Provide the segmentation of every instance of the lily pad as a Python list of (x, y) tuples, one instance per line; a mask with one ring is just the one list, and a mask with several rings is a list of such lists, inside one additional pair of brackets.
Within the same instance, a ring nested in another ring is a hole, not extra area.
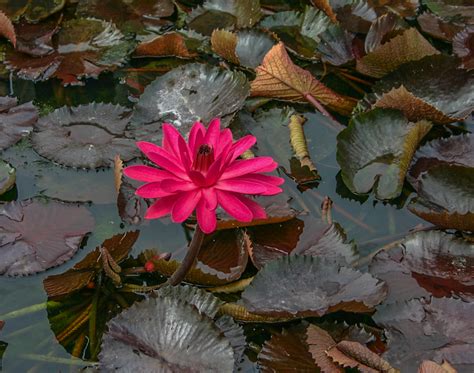
[(458, 60), (451, 56), (438, 55), (426, 57), (419, 61), (406, 63), (396, 71), (388, 75), (373, 86), (374, 96), (374, 106), (379, 107), (401, 109), (410, 121), (425, 119), (440, 123), (447, 123), (462, 120), (468, 116), (474, 109), (474, 92), (472, 88), (474, 81), (474, 71), (469, 71), (458, 69)]
[(431, 128), (431, 124), (425, 120), (414, 123), (409, 122), (400, 111), (387, 109), (375, 109), (371, 111), (354, 116), (351, 120), (348, 127), (338, 135), (337, 160), (341, 168), (343, 181), (352, 192), (358, 194), (368, 193), (373, 188), (375, 192), (375, 196), (380, 199), (390, 199), (399, 196), (402, 190), (404, 179), (414, 153), (419, 143)]
[(397, 16), (394, 13), (390, 12), (379, 16), (372, 24), (366, 36), (364, 45), (365, 47), (365, 52), (368, 53), (372, 52), (378, 48), (381, 45), (388, 41), (395, 36), (403, 32), (409, 26), (402, 18)]
[(370, 272), (387, 283), (389, 292), (386, 303), (401, 302), (415, 298), (423, 297), (428, 298), (432, 295), (436, 297), (459, 297), (466, 301), (474, 301), (474, 246), (463, 239), (438, 231), (430, 231), (428, 232), (420, 232), (410, 235), (402, 240), (400, 244), (389, 250), (379, 252), (374, 258), (370, 266)]
[(224, 70), (204, 64), (188, 64), (177, 68), (158, 78), (147, 86), (136, 105), (132, 121), (136, 126), (157, 128), (158, 133), (162, 122), (169, 122), (175, 125), (185, 136), (194, 122), (198, 120), (207, 123), (215, 117), (220, 117), (222, 125), (227, 125), (235, 112), (240, 109), (249, 93), (249, 83), (243, 73)]
[(308, 256), (286, 256), (268, 263), (255, 277), (251, 283), (242, 294), (242, 299), (247, 310), (260, 315), (297, 318), (306, 317), (320, 317), (329, 313), (343, 310), (347, 312), (369, 312), (384, 300), (387, 292), (385, 284), (366, 273), (365, 274), (351, 268), (340, 266), (337, 261)]
[(276, 44), (275, 38), (266, 32), (255, 30), (245, 30), (234, 32), (223, 30), (214, 30), (212, 34), (211, 40), (213, 51), (229, 61), (242, 66), (250, 68), (255, 68), (259, 66), (267, 52)]
[(474, 25), (472, 25), (467, 27), (456, 35), (453, 39), (453, 51), (456, 55), (462, 59), (462, 67), (468, 70), (474, 69)]
[(40, 119), (32, 137), (33, 147), (42, 156), (60, 164), (72, 167), (87, 168), (110, 167), (113, 163), (114, 157), (118, 154), (125, 162), (139, 155), (134, 139), (125, 131), (129, 122), (130, 112), (127, 108), (111, 104), (99, 104), (93, 103), (76, 107), (63, 107)]
[(206, 0), (203, 4), (193, 9), (187, 18), (187, 23), (190, 28), (204, 35), (211, 35), (214, 29), (234, 27), (235, 26), (241, 28), (250, 27), (257, 23), (261, 16), (260, 4), (259, 0)]
[(87, 208), (68, 205), (53, 201), (46, 203), (30, 200), (0, 205), (0, 274), (9, 276), (28, 275), (43, 271), (63, 263), (70, 259), (78, 250), (85, 235), (94, 229), (94, 220)]
[(66, 4), (66, 0), (31, 0), (23, 13), (23, 15), (29, 22), (36, 23), (41, 20), (45, 19), (51, 15), (61, 10)]
[(58, 34), (54, 52), (44, 57), (33, 57), (17, 51), (8, 51), (5, 60), (6, 65), (11, 71), (16, 71), (18, 76), (24, 79), (40, 81), (55, 77), (61, 80), (64, 85), (81, 85), (85, 83), (80, 78), (97, 77), (102, 71), (111, 71), (124, 64), (133, 48), (133, 42), (126, 39), (113, 23), (93, 18), (78, 18), (64, 22)]
[(373, 317), (377, 324), (384, 327), (388, 343), (388, 351), (382, 356), (403, 372), (414, 372), (423, 360), (430, 359), (440, 362), (444, 359), (449, 361), (453, 366), (461, 372), (471, 372), (474, 368), (474, 333), (472, 319), (472, 315), (474, 311), (474, 303), (467, 303), (460, 300), (449, 298), (432, 298), (431, 301), (416, 299), (406, 302), (401, 302), (378, 307), (377, 312)]
[(101, 369), (106, 370), (138, 371), (145, 372), (194, 370), (212, 372), (232, 372), (234, 364), (233, 350), (229, 342), (209, 318), (199, 313), (196, 308), (187, 303), (168, 297), (160, 297), (147, 299), (130, 307), (108, 323), (108, 330), (103, 339), (101, 352), (99, 356)]
[(40, 23), (34, 24), (22, 20), (17, 24), (15, 25), (15, 29), (17, 36), (17, 41), (16, 50), (35, 57), (45, 56), (54, 52), (53, 40), (52, 39), (55, 34), (60, 30), (60, 24), (63, 18), (61, 14), (51, 18)]
[(155, 36), (150, 39), (143, 40), (137, 47), (134, 54), (134, 57), (160, 57), (173, 56), (186, 59), (195, 57), (199, 54), (197, 52), (204, 41), (204, 38), (200, 35), (196, 33), (188, 36), (180, 32), (171, 32), (163, 35)]
[(338, 66), (343, 65), (351, 61), (355, 58), (352, 44), (354, 39), (354, 34), (348, 32), (338, 25), (330, 25), (324, 32), (319, 35), (321, 41), (317, 47), (317, 51), (320, 53), (322, 61), (327, 62), (333, 65)]
[(454, 228), (464, 230), (474, 230), (474, 137), (467, 134), (438, 139), (428, 142), (415, 153), (414, 160), (407, 178), (418, 193), (418, 197), (414, 199), (409, 206), (410, 210), (424, 219), (444, 228)]
[(16, 172), (15, 168), (8, 163), (0, 159), (0, 196), (10, 190), (15, 185), (16, 179)]
[(308, 5), (303, 12), (291, 11), (279, 12), (266, 17), (261, 21), (260, 26), (270, 31), (274, 32), (290, 51), (299, 56), (305, 58), (314, 59), (318, 57), (316, 49), (320, 41), (320, 34), (324, 32), (331, 24), (330, 18), (322, 11)]
[(38, 118), (38, 112), (31, 102), (20, 105), (17, 106), (17, 100), (16, 98), (4, 96), (5, 97), (0, 97), (0, 151), (5, 149), (18, 142), (22, 138), (31, 132)]
[(447, 41), (452, 41), (455, 35), (463, 29), (464, 25), (461, 20), (455, 18), (450, 20), (448, 19), (444, 19), (430, 12), (425, 12), (418, 16), (417, 19), (418, 23), (424, 33), (428, 34), (436, 38)]

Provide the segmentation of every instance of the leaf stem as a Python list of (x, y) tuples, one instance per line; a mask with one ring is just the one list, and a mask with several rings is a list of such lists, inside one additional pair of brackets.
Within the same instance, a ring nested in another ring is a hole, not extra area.
[(188, 250), (184, 259), (181, 264), (169, 279), (168, 279), (167, 283), (173, 286), (175, 286), (182, 282), (191, 268), (193, 266), (202, 245), (203, 241), (205, 237), (205, 233), (200, 229), (199, 225), (196, 225), (196, 229), (193, 236), (191, 243), (189, 245)]
[(339, 132), (345, 128), (345, 127), (336, 120), (324, 107), (319, 101), (310, 94), (305, 94), (304, 97), (307, 101), (313, 105), (316, 109), (331, 120), (331, 123), (335, 129)]

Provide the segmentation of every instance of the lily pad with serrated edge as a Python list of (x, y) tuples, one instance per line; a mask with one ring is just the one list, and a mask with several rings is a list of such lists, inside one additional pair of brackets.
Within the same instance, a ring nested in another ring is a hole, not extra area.
[(5, 96), (0, 98), (0, 151), (5, 149), (15, 144), (22, 138), (30, 133), (33, 129), (33, 125), (37, 122), (38, 116), (38, 111), (31, 102), (19, 105), (17, 105), (17, 98)]
[(338, 135), (337, 160), (341, 168), (342, 179), (348, 188), (355, 194), (366, 194), (373, 188), (378, 199), (389, 199), (398, 197), (402, 190), (404, 179), (414, 153), (419, 143), (431, 128), (431, 122), (421, 121), (414, 123), (409, 122), (400, 111), (388, 109), (374, 109), (374, 110), (354, 116), (351, 120), (348, 127)]
[(352, 268), (341, 266), (337, 260), (329, 260), (317, 257), (293, 255), (280, 258), (266, 264), (255, 277), (252, 282), (242, 293), (242, 299), (248, 311), (259, 315), (300, 318), (305, 317), (320, 317), (329, 313), (342, 310), (348, 312), (369, 312), (384, 300), (387, 292), (385, 284), (367, 273), (362, 273)]
[(126, 132), (126, 128), (129, 122), (130, 112), (127, 108), (118, 105), (93, 103), (76, 107), (61, 107), (50, 114), (41, 118), (32, 137), (34, 150), (44, 157), (62, 165), (80, 168), (87, 168), (110, 167), (113, 163), (114, 157), (118, 154), (125, 162), (139, 155), (133, 136)]
[(385, 281), (388, 287), (388, 296), (385, 304), (404, 301), (422, 297), (428, 298), (432, 295), (436, 297), (459, 297), (466, 301), (474, 301), (474, 245), (453, 235), (438, 231), (429, 231), (427, 232), (417, 232), (406, 237), (396, 246), (387, 251), (381, 251), (373, 259), (370, 265), (370, 272), (377, 277)]
[(135, 304), (117, 316), (108, 323), (108, 331), (104, 336), (102, 344), (102, 350), (99, 356), (100, 367), (104, 370), (114, 370), (118, 369), (125, 372), (139, 371), (144, 372), (192, 370), (212, 372), (232, 372), (234, 364), (233, 350), (230, 344), (210, 318), (199, 313), (196, 308), (187, 303), (168, 297), (149, 298), (142, 302)]
[[(137, 128), (137, 134), (140, 139), (139, 131), (146, 131), (147, 127), (157, 128), (158, 134), (162, 122), (169, 122), (175, 125), (185, 136), (195, 121), (200, 120), (206, 124), (215, 117), (220, 117), (222, 125), (227, 125), (235, 112), (240, 109), (249, 93), (249, 84), (244, 74), (239, 72), (234, 72), (203, 64), (194, 63), (182, 66), (172, 70), (154, 81), (147, 86), (136, 105), (132, 121)], [(149, 136), (144, 132), (144, 139)]]
[(352, 44), (354, 39), (355, 35), (345, 30), (339, 25), (330, 25), (324, 32), (319, 35), (321, 41), (317, 47), (317, 51), (320, 53), (322, 61), (337, 66), (343, 65), (350, 62), (355, 58)]
[(15, 276), (29, 275), (44, 271), (67, 261), (77, 252), (86, 234), (92, 231), (94, 227), (94, 219), (86, 207), (69, 205), (54, 201), (50, 201), (46, 203), (32, 200), (25, 200), (20, 202), (12, 202), (0, 205), (0, 275)]

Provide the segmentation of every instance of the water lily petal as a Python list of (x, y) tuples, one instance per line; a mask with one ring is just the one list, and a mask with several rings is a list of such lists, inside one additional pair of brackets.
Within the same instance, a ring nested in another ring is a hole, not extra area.
[(277, 186), (281, 185), (284, 183), (284, 179), (280, 177), (269, 175), (260, 174), (256, 173), (251, 173), (253, 174), (248, 174), (244, 176), (239, 177), (236, 179), (241, 179), (249, 181), (260, 182), (271, 184)]
[(214, 150), (218, 147), (218, 144), (220, 136), (220, 120), (219, 118), (215, 118), (209, 123), (203, 143), (206, 144), (210, 145)]
[(136, 189), (135, 194), (143, 198), (158, 198), (168, 196), (174, 193), (172, 193), (164, 191), (161, 187), (161, 182), (152, 182), (145, 184)]
[(235, 160), (236, 159), (246, 151), (252, 147), (256, 142), (256, 137), (251, 135), (247, 135), (235, 142), (232, 147), (230, 151), (232, 153), (232, 157), (231, 161)]
[(197, 189), (199, 187), (193, 182), (189, 181), (189, 182), (181, 180), (178, 181), (173, 179), (164, 179), (160, 184), (160, 188), (164, 191), (168, 193), (185, 192)]
[(261, 183), (249, 180), (240, 179), (236, 178), (237, 179), (222, 180), (217, 183), (215, 187), (220, 190), (228, 191), (236, 193), (249, 194), (259, 194), (267, 192), (267, 183)]
[(201, 192), (198, 190), (192, 190), (194, 191), (184, 192), (180, 193), (178, 198), (173, 206), (171, 213), (172, 215), (172, 221), (176, 223), (181, 223), (185, 221), (191, 214), (194, 210), (201, 197)]
[(126, 176), (135, 180), (146, 182), (151, 182), (160, 181), (166, 178), (173, 178), (173, 175), (167, 171), (158, 169), (153, 167), (142, 165), (132, 165), (124, 168), (123, 172)]
[(222, 175), (220, 180), (233, 178), (251, 173), (260, 172), (270, 172), (276, 169), (278, 165), (271, 157), (259, 157), (246, 160), (237, 160), (230, 164), (226, 169)]
[(183, 166), (186, 171), (189, 171), (191, 167), (192, 163), (192, 159), (190, 154), (190, 150), (187, 144), (184, 139), (180, 136), (178, 139), (178, 147), (181, 161)]
[(162, 127), (163, 133), (162, 148), (179, 159), (180, 157), (180, 150), (178, 144), (178, 139), (180, 138), (184, 140), (182, 136), (178, 130), (172, 125), (165, 122)]
[(242, 202), (236, 197), (234, 193), (224, 191), (220, 190), (216, 190), (219, 205), (223, 208), (225, 212), (239, 221), (246, 222), (252, 221), (253, 215), (250, 209)]
[(180, 163), (176, 160), (174, 160), (170, 157), (166, 157), (166, 155), (153, 152), (148, 152), (147, 156), (150, 160), (162, 168), (168, 171), (174, 175), (180, 178), (186, 180), (190, 180), (187, 174)]
[(204, 126), (201, 122), (195, 122), (189, 134), (189, 138), (188, 143), (192, 158), (193, 157), (194, 157), (199, 147), (203, 142), (206, 130)]
[(170, 214), (172, 208), (174, 204), (178, 198), (178, 195), (174, 195), (170, 196), (161, 198), (152, 204), (148, 209), (145, 214), (145, 219), (155, 219), (163, 217)]
[(235, 195), (236, 199), (237, 198), (243, 203), (247, 206), (252, 213), (253, 217), (253, 220), (262, 219), (266, 219), (267, 217), (267, 213), (266, 215), (265, 209), (252, 199), (245, 196), (239, 195)]
[(233, 138), (232, 133), (230, 129), (226, 128), (220, 132), (219, 140), (218, 141), (215, 150), (215, 158), (217, 158), (223, 153), (227, 154), (232, 146)]
[(199, 226), (204, 233), (209, 234), (216, 230), (217, 222), (215, 211), (208, 208), (205, 199), (202, 197), (197, 206), (196, 210), (196, 214)]
[(214, 210), (217, 208), (218, 201), (217, 200), (217, 194), (214, 188), (206, 188), (202, 189), (202, 197), (206, 202), (207, 209)]

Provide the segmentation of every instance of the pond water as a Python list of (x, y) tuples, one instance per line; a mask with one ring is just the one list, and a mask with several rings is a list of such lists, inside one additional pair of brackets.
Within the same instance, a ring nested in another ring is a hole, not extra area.
[[(79, 263), (105, 240), (117, 234), (138, 230), (139, 236), (132, 249), (127, 263), (130, 267), (144, 265), (140, 254), (149, 249), (170, 253), (173, 259), (183, 259), (192, 232), (186, 224), (174, 224), (170, 218), (141, 221), (138, 225), (124, 222), (119, 213), (115, 183), (114, 169), (101, 167), (89, 170), (61, 166), (41, 156), (33, 149), (29, 136), (0, 153), (0, 158), (16, 168), (16, 187), (0, 197), (0, 202), (20, 201), (32, 198), (39, 201), (55, 200), (83, 206), (93, 215), (95, 222), (92, 232), (87, 235), (77, 253), (66, 263), (31, 276), (17, 277), (0, 276), (0, 319), (6, 322), (0, 333), (0, 370), (7, 372), (33, 372), (80, 371), (88, 366), (91, 353), (87, 348), (87, 343), (97, 343), (87, 339), (78, 355), (82, 360), (71, 357), (71, 345), (76, 345), (72, 340), (67, 349), (58, 340), (57, 315), (69, 308), (56, 299), (49, 299), (42, 282), (50, 276), (60, 274)], [(355, 244), (360, 255), (359, 268), (365, 272), (372, 254), (385, 245), (401, 239), (411, 232), (433, 226), (407, 209), (408, 202), (417, 194), (406, 180), (400, 196), (384, 201), (374, 197), (374, 193), (363, 195), (353, 194), (344, 183), (336, 156), (338, 130), (331, 119), (313, 109), (310, 105), (282, 103), (277, 101), (261, 102), (248, 100), (246, 106), (233, 115), (230, 126), (236, 138), (248, 132), (257, 137), (257, 145), (253, 150), (259, 155), (271, 156), (282, 166), (276, 172), (285, 179), (281, 200), (288, 200), (292, 208), (300, 212), (304, 219), (322, 219), (322, 204), (327, 196), (332, 202), (332, 219), (342, 227), (347, 239)], [(65, 86), (57, 79), (34, 83), (4, 71), (0, 83), (0, 96), (16, 96), (20, 104), (32, 101), (43, 117), (63, 106), (73, 107), (93, 103), (111, 103), (133, 108), (143, 87), (164, 73), (190, 61), (171, 57), (158, 59), (133, 60), (114, 72), (104, 72), (96, 79), (87, 79), (82, 86)], [(275, 121), (275, 129), (268, 125), (277, 117), (271, 117), (266, 121), (258, 118), (268, 111), (286, 109), (289, 105), (305, 118), (304, 131), (310, 156), (321, 178), (311, 184), (297, 184), (288, 171), (293, 155), (288, 128)], [(244, 362), (241, 366), (242, 371), (256, 371), (255, 359), (261, 345), (271, 334), (298, 322), (293, 320), (291, 324), (249, 324), (245, 328), (249, 344)], [(428, 140), (474, 131), (474, 121), (469, 118), (429, 132)], [(349, 85), (340, 82), (334, 74), (325, 81), (335, 91), (361, 98), (361, 90), (351, 90)], [(361, 322), (375, 326), (369, 316), (335, 314), (334, 321)], [(317, 76), (324, 67), (312, 60), (292, 56), (299, 64)], [(82, 301), (81, 297), (94, 294), (82, 291), (69, 298), (71, 315), (80, 315), (74, 308)], [(147, 285), (161, 282), (161, 277), (143, 274), (134, 283)], [(200, 62), (217, 65), (216, 56), (206, 55)], [(255, 274), (256, 270), (250, 263), (244, 277)], [(122, 294), (127, 304), (131, 304), (135, 297)], [(282, 2), (273, 2), (280, 5), (268, 8), (269, 14), (280, 7)], [(349, 117), (336, 116), (346, 126)], [(284, 225), (273, 224), (275, 232)], [(108, 309), (111, 315), (120, 309), (117, 305), (115, 310)], [(234, 296), (223, 296), (224, 299), (237, 300)], [(170, 24), (182, 21), (171, 17)], [(333, 322), (330, 316), (323, 321)], [(372, 85), (373, 77), (367, 79)], [(62, 310), (57, 314), (55, 307)]]

